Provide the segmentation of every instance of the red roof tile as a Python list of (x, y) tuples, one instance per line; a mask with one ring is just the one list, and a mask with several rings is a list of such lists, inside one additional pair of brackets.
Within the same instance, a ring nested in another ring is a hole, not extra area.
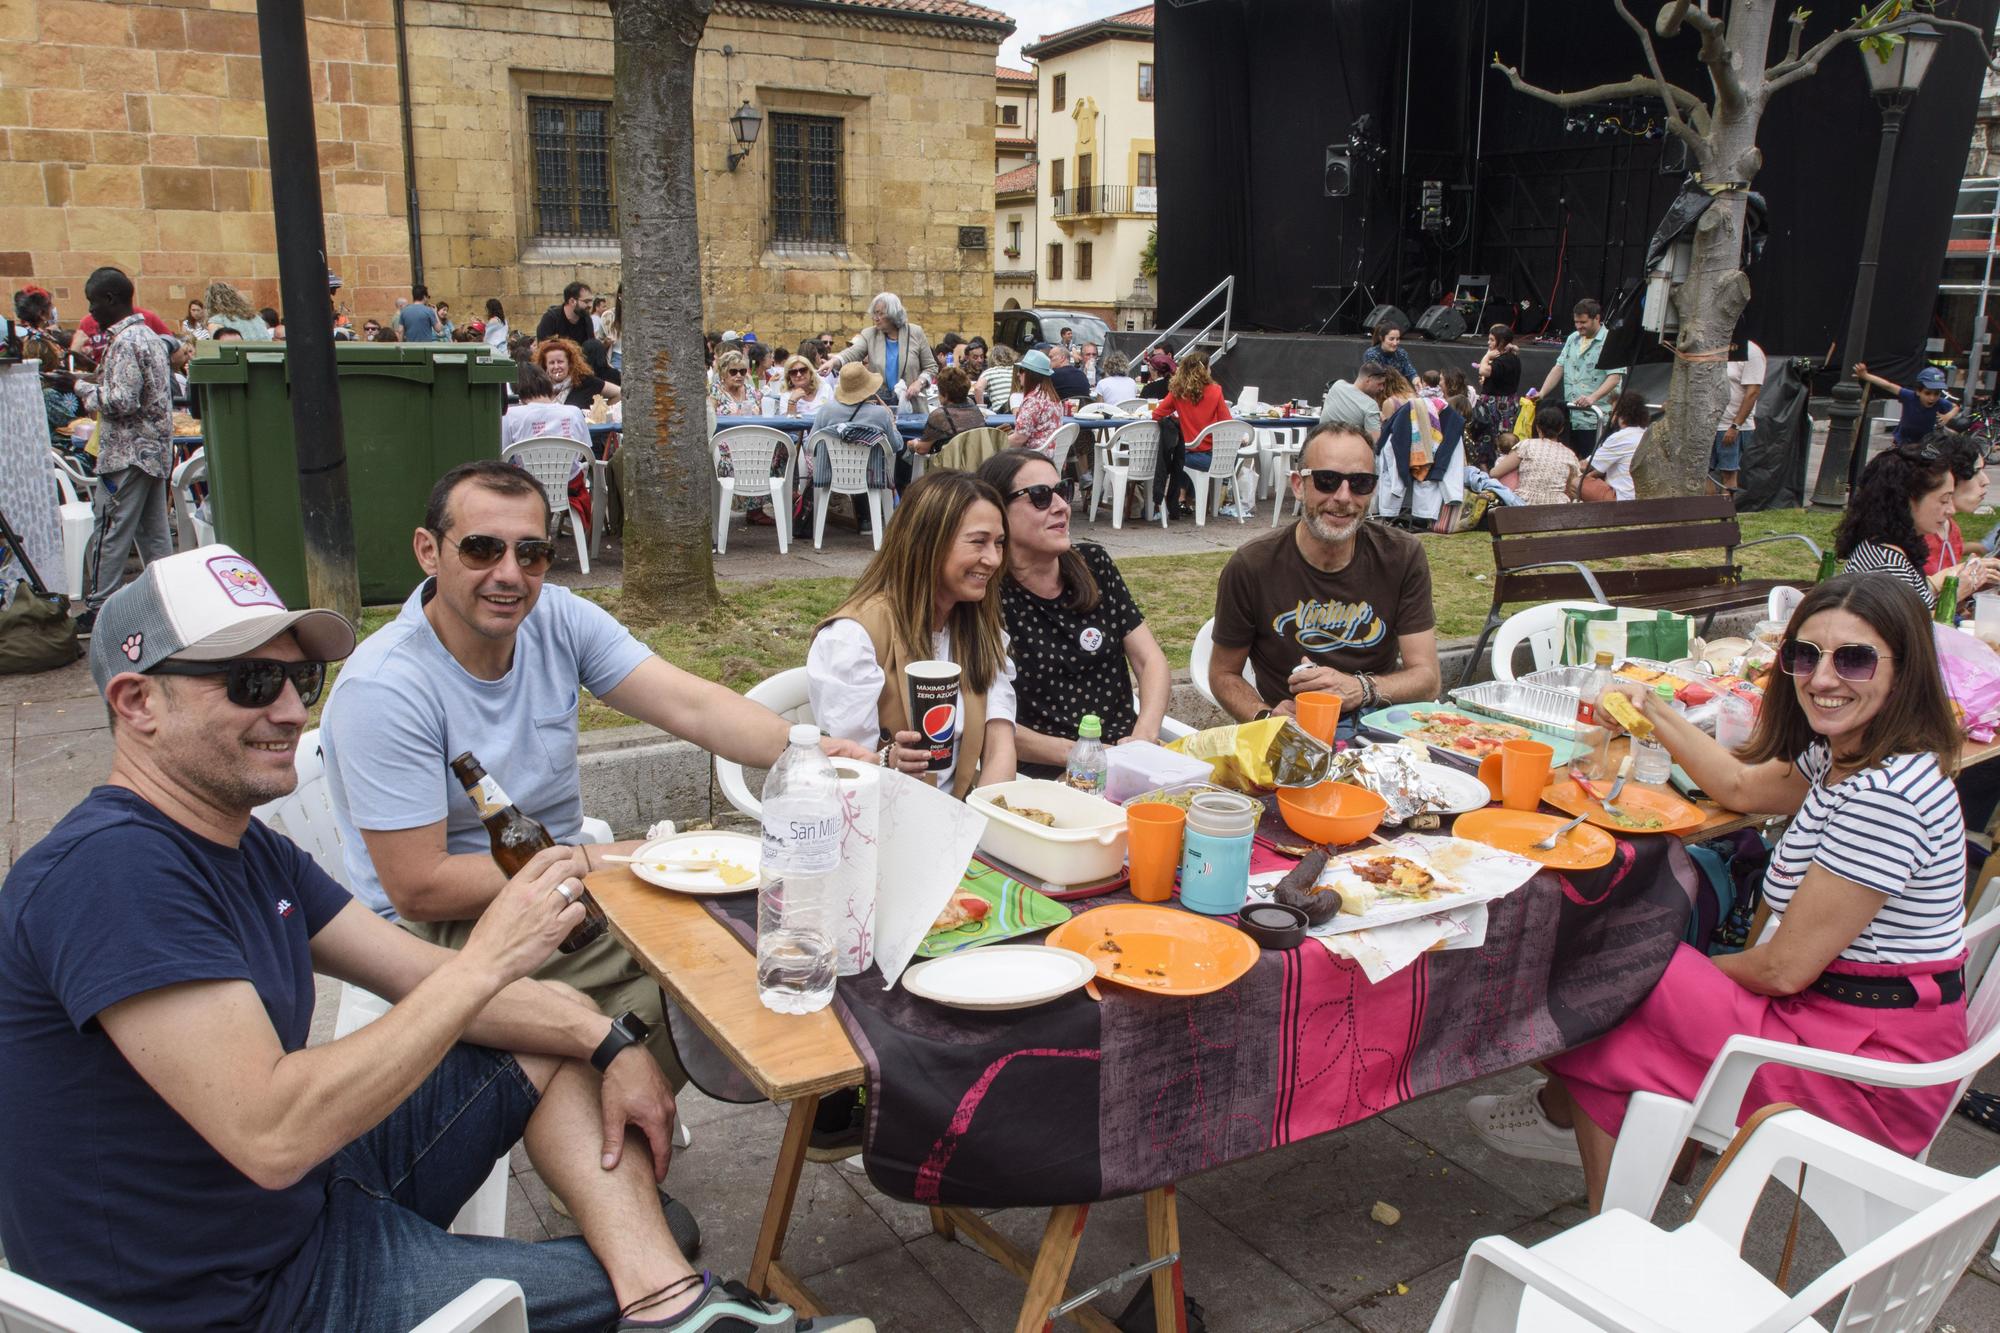
[(1006, 148), (1012, 148), (1032, 150), (1037, 146), (1037, 141), (1030, 137), (996, 137), (996, 146)]
[(1030, 191), (1035, 188), (1037, 165), (1031, 163), (997, 175), (994, 186), (996, 194), (1023, 191)]
[(1011, 30), (1014, 21), (1001, 11), (965, 0), (842, 0), (843, 4), (857, 7), (927, 15), (1005, 25)]
[(1138, 28), (1149, 30), (1154, 28), (1154, 5), (1147, 5), (1102, 18), (1094, 19), (1051, 34), (1045, 34), (1025, 48), (1023, 53), (1036, 58), (1048, 48), (1062, 43), (1065, 50), (1089, 44), (1101, 33)]
[(998, 79), (1002, 81), (1034, 83), (1039, 79), (1034, 71), (1013, 68), (1002, 65), (996, 65), (996, 74)]

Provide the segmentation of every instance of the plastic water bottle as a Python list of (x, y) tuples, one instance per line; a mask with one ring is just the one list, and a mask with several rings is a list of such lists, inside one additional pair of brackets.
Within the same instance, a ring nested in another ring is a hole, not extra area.
[(819, 747), (820, 731), (809, 723), (791, 727), (788, 749), (767, 775), (762, 798), (762, 845), (757, 944), (758, 995), (765, 1006), (780, 1013), (809, 1013), (827, 1006), (835, 989), (835, 966), (828, 878), (837, 866), (842, 819), (837, 772)]
[[(1634, 738), (1631, 749), (1634, 764), (1632, 778), (1642, 784), (1658, 786), (1667, 784), (1671, 779), (1672, 760), (1670, 752), (1660, 741), (1657, 732), (1644, 739)], [(1660, 686), (1655, 693), (1664, 696), (1664, 702), (1671, 704), (1673, 693), (1671, 687)]]
[(1084, 715), (1080, 721), (1078, 739), (1071, 750), (1064, 782), (1071, 787), (1100, 797), (1105, 793), (1108, 775), (1108, 762), (1101, 740), (1101, 721), (1096, 715)]

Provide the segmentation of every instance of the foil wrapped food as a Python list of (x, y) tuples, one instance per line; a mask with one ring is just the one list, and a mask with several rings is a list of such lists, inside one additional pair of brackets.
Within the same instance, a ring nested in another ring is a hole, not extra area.
[(1405, 746), (1358, 743), (1333, 756), (1329, 778), (1359, 785), (1383, 797), (1389, 806), (1382, 821), (1386, 824), (1404, 824), (1417, 815), (1446, 809), (1447, 801), (1441, 789), (1417, 769), (1415, 756)]

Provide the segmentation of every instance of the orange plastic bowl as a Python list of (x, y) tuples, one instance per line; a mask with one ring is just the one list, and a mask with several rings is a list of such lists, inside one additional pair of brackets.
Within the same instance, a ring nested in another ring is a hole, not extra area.
[(1279, 808), (1285, 823), (1296, 833), (1315, 842), (1338, 847), (1362, 841), (1377, 829), (1386, 814), (1387, 804), (1383, 797), (1358, 785), (1340, 782), (1327, 782), (1308, 789), (1279, 788), (1277, 792)]

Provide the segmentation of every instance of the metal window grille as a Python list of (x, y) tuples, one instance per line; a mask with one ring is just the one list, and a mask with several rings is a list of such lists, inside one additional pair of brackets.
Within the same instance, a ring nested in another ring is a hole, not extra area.
[(834, 118), (771, 113), (770, 117), (773, 238), (777, 241), (832, 246), (844, 241), (844, 121)]
[(607, 101), (530, 97), (527, 104), (533, 155), (533, 203), (535, 235), (547, 238), (614, 239), (618, 234), (611, 134), (612, 104)]
[(1075, 277), (1079, 280), (1088, 280), (1092, 277), (1093, 257), (1093, 242), (1079, 242), (1075, 268)]

